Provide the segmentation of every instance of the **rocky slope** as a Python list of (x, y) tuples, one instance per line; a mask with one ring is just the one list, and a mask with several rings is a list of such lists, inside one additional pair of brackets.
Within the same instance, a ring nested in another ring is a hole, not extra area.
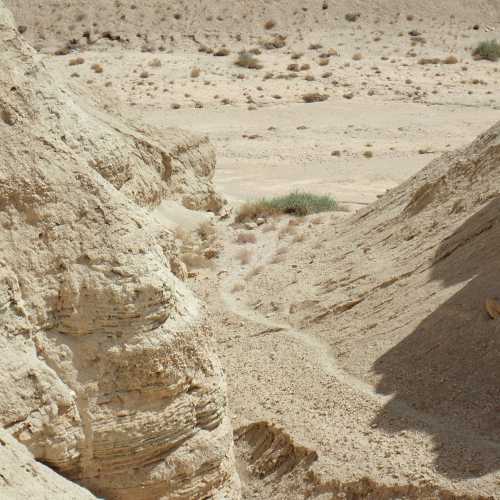
[(217, 209), (221, 203), (210, 187), (214, 163), (213, 151), (206, 140), (172, 130), (169, 136), (151, 139), (127, 126), (87, 112), (65, 89), (57, 87), (30, 47), (18, 35), (9, 12), (0, 1), (0, 135), (2, 146), (0, 166), (0, 347), (2, 357), (0, 399), (0, 424), (29, 449), (36, 459), (106, 498), (200, 498), (211, 495), (237, 496), (232, 458), (232, 434), (225, 408), (225, 391), (221, 367), (211, 348), (211, 333), (203, 326), (200, 304), (170, 269), (176, 263), (174, 238), (147, 213), (167, 196), (179, 200), (187, 207)]

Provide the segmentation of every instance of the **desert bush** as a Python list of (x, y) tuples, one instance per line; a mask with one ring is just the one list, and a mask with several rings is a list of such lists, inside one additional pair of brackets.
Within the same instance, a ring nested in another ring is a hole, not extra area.
[(361, 53), (355, 53), (352, 57), (353, 60), (358, 61), (362, 59), (363, 57)]
[(54, 55), (58, 56), (62, 56), (67, 55), (70, 53), (70, 49), (67, 47), (62, 47), (64, 48), (57, 49), (54, 53)]
[(79, 65), (84, 64), (85, 61), (84, 58), (80, 57), (76, 57), (78, 58), (70, 59), (69, 64), (71, 66)]
[(281, 35), (277, 34), (278, 35), (274, 35), (272, 38), (266, 39), (262, 39), (258, 42), (262, 47), (269, 50), (283, 48), (286, 44), (286, 36)]
[(222, 47), (214, 51), (213, 55), (218, 57), (222, 57), (227, 56), (230, 54), (230, 50), (226, 47)]
[(500, 43), (496, 40), (490, 40), (488, 41), (483, 41), (474, 49), (472, 54), (475, 59), (480, 60), (486, 60), (496, 62), (500, 57)]
[(198, 68), (196, 67), (192, 69), (190, 74), (191, 78), (198, 78), (200, 76), (201, 72), (202, 71)]
[(418, 64), (422, 65), (439, 64), (440, 64), (441, 60), (438, 58), (422, 58), (418, 60)]
[(355, 22), (361, 17), (361, 13), (348, 13), (345, 15), (345, 19), (350, 22)]
[(308, 93), (303, 95), (302, 98), (305, 103), (309, 103), (320, 102), (326, 101), (329, 97), (327, 94), (323, 94), (316, 92), (311, 92), (313, 93)]
[(292, 241), (293, 243), (297, 243), (305, 241), (305, 237), (304, 233), (300, 233), (295, 235)]
[(264, 27), (266, 30), (270, 30), (275, 27), (276, 23), (274, 20), (269, 20), (265, 22)]
[(277, 230), (277, 226), (273, 223), (268, 223), (262, 226), (262, 231), (263, 233), (267, 233), (272, 231), (276, 231)]
[(155, 58), (149, 62), (149, 66), (152, 67), (161, 67), (162, 65), (161, 60), (159, 58)]
[(209, 221), (205, 221), (200, 224), (196, 229), (197, 234), (202, 241), (207, 242), (205, 241), (211, 242), (215, 239), (216, 235), (216, 230), (214, 224)]
[(331, 196), (325, 195), (317, 195), (310, 193), (298, 192), (294, 192), (287, 195), (273, 198), (266, 198), (244, 204), (239, 210), (236, 218), (236, 222), (241, 222), (250, 221), (259, 218), (263, 218), (275, 216), (282, 214), (289, 214), (299, 216), (304, 216), (309, 214), (335, 210), (337, 207), (337, 203)]
[(247, 51), (243, 51), (239, 53), (238, 58), (234, 61), (235, 65), (246, 68), (251, 69), (262, 69), (262, 64), (260, 64), (259, 60)]
[(447, 64), (454, 64), (458, 63), (458, 59), (453, 55), (450, 55), (443, 60), (442, 59), (442, 63)]
[(256, 243), (257, 239), (255, 234), (251, 232), (239, 232), (236, 238), (236, 242), (240, 244), (245, 244), (252, 243), (250, 244)]
[(319, 65), (321, 66), (325, 66), (329, 64), (329, 58), (320, 58), (318, 62)]
[(103, 67), (99, 64), (96, 63), (92, 65), (91, 68), (94, 72), (100, 74), (98, 73), (103, 73), (104, 70)]

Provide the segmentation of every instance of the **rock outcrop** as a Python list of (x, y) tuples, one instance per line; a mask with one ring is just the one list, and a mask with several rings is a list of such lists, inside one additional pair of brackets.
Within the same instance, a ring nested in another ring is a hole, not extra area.
[(14, 29), (12, 17), (0, 0), (0, 347), (2, 362), (0, 370), (0, 425), (24, 444), (39, 461), (97, 494), (112, 499), (197, 498), (238, 495), (233, 487), (232, 434), (225, 408), (225, 392), (221, 366), (212, 352), (210, 332), (204, 327), (199, 302), (169, 269), (175, 246), (172, 234), (148, 216), (148, 210), (166, 197), (176, 197), (189, 207), (216, 209), (219, 202), (209, 185), (215, 159), (207, 140), (172, 130), (168, 148), (162, 138), (150, 140), (138, 132), (85, 111), (67, 91), (56, 86), (35, 54)]
[(5, 431), (0, 430), (0, 491), (2, 500), (16, 500), (22, 498), (41, 500), (89, 500), (97, 498), (87, 490), (65, 479), (47, 467), (34, 460), (28, 450)]

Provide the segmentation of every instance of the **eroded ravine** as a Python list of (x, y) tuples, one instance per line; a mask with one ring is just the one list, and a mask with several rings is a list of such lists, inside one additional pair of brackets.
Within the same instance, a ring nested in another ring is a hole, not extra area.
[[(315, 364), (326, 374), (333, 377), (336, 381), (354, 393), (376, 403), (381, 406), (386, 406), (390, 401), (392, 411), (396, 412), (398, 417), (411, 420), (417, 423), (425, 424), (425, 428), (430, 429), (434, 432), (449, 435), (451, 439), (464, 444), (471, 450), (489, 450), (496, 453), (500, 453), (500, 444), (477, 433), (474, 433), (459, 422), (454, 422), (452, 427), (449, 419), (445, 421), (441, 417), (417, 410), (404, 401), (394, 400), (392, 395), (378, 393), (373, 386), (354, 376), (339, 366), (334, 350), (327, 342), (310, 332), (293, 326), (286, 322), (273, 320), (253, 308), (234, 294), (233, 288), (244, 279), (248, 269), (240, 264), (238, 260), (231, 257), (230, 249), (233, 243), (229, 239), (226, 243), (226, 254), (221, 258), (220, 267), (226, 271), (219, 287), (221, 300), (226, 311), (253, 325), (257, 325), (263, 329), (258, 335), (278, 333), (295, 341), (304, 347), (304, 352), (308, 355), (313, 355)], [(279, 238), (263, 238), (255, 245), (253, 265), (257, 267), (266, 265), (278, 249)], [(265, 268), (270, 269), (270, 265)]]

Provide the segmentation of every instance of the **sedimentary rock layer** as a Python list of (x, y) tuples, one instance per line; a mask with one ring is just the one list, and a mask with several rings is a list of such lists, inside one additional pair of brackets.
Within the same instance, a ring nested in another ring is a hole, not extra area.
[(169, 136), (149, 140), (140, 133), (84, 110), (69, 92), (56, 86), (30, 47), (18, 36), (9, 13), (0, 1), (0, 347), (1, 355), (0, 424), (31, 451), (35, 458), (106, 498), (198, 498), (223, 492), (232, 497), (232, 433), (225, 411), (225, 393), (221, 367), (211, 348), (211, 334), (203, 326), (198, 301), (170, 271), (170, 261), (176, 250), (171, 234), (149, 218), (147, 210), (166, 197), (178, 198), (188, 207), (217, 209), (219, 202), (209, 184), (215, 160), (207, 140), (172, 130)]

